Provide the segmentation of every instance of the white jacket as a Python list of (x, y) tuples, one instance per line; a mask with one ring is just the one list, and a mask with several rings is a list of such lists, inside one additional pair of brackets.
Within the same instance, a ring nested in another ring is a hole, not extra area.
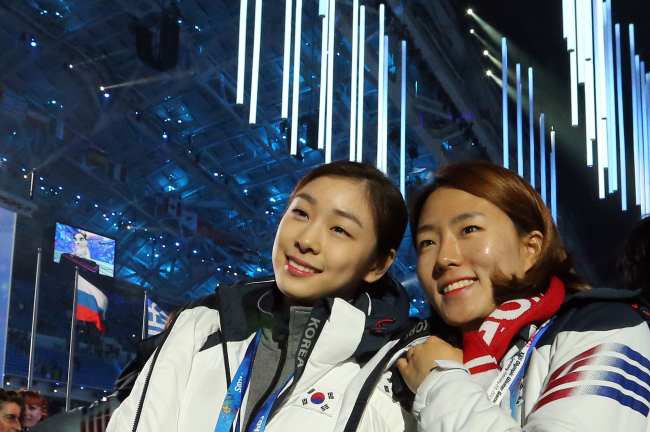
[[(452, 361), (438, 361), (439, 365), (419, 387), (412, 410), (419, 422), (418, 430), (429, 432), (477, 432), (481, 431), (500, 432), (506, 431), (549, 432), (577, 431), (602, 432), (620, 431), (631, 432), (650, 430), (648, 417), (650, 405), (650, 329), (641, 314), (630, 306), (631, 296), (616, 290), (595, 289), (575, 295), (566, 301), (552, 324), (532, 352), (530, 362), (524, 376), (522, 396), (517, 402), (515, 417), (487, 399), (487, 392), (474, 381), (468, 371), (462, 364)], [(516, 347), (507, 353), (502, 363), (517, 352)]]
[[(314, 307), (297, 354), (294, 383), (280, 395), (273, 408), (265, 431), (273, 432), (309, 429), (310, 432), (348, 431), (405, 431), (403, 411), (391, 398), (390, 374), (384, 372), (387, 354), (398, 341), (389, 341), (391, 334), (402, 330), (408, 322), (408, 298), (403, 288), (391, 278), (385, 276), (380, 283), (388, 286), (381, 289), (371, 288), (354, 305), (338, 299), (324, 301)], [(129, 396), (112, 416), (106, 432), (123, 432), (135, 430), (139, 432), (214, 432), (227, 390), (222, 339), (227, 341), (230, 376), (235, 374), (257, 329), (251, 316), (256, 300), (274, 285), (272, 279), (233, 286), (221, 293), (221, 297), (208, 296), (179, 314), (161, 347), (147, 363)], [(362, 367), (357, 359), (360, 354), (376, 354)], [(318, 392), (327, 395), (324, 402), (313, 401), (311, 395)], [(374, 323), (386, 318), (393, 319), (393, 323), (385, 321), (373, 327)], [(246, 392), (240, 412), (246, 411)], [(381, 298), (373, 296), (381, 291)]]

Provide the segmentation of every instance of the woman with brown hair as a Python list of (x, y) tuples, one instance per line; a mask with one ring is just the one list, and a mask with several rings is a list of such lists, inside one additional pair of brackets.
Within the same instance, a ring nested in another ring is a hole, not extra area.
[(576, 431), (647, 430), (650, 407), (650, 328), (633, 304), (635, 293), (604, 289), (590, 290), (576, 275), (551, 216), (538, 193), (524, 180), (507, 169), (486, 162), (463, 162), (448, 166), (437, 173), (434, 183), (424, 188), (412, 206), (411, 229), (418, 255), (418, 278), (434, 309), (446, 323), (462, 332), (462, 350), (435, 336), (410, 349), (405, 358), (398, 361), (398, 367), (409, 388), (416, 394), (413, 409), (422, 431)]

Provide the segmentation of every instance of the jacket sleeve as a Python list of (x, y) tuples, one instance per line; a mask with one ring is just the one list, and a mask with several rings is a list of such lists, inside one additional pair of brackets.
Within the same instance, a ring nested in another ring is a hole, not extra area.
[[(198, 307), (181, 313), (156, 358), (155, 354), (148, 360), (138, 377), (131, 393), (118, 408), (112, 416), (106, 432), (127, 432), (132, 430), (141, 404), (142, 408), (140, 413), (138, 431), (157, 431), (176, 432), (181, 403), (185, 393), (193, 359), (209, 335), (217, 331), (219, 326), (218, 312), (204, 307)], [(150, 376), (144, 399), (145, 384), (155, 357), (157, 362)]]
[[(414, 404), (414, 413), (419, 422), (419, 430), (428, 432), (479, 431), (499, 432), (512, 431), (539, 432), (567, 432), (571, 431), (608, 432), (614, 430), (647, 431), (650, 405), (650, 330), (644, 321), (634, 326), (604, 331), (568, 331), (559, 333), (548, 350), (548, 360), (537, 358), (539, 366), (548, 365), (547, 373), (543, 374), (538, 391), (531, 392), (524, 389), (524, 403), (527, 416), (523, 426), (519, 425), (510, 415), (488, 400), (486, 392), (474, 382), (466, 369), (457, 362), (440, 361), (440, 367), (432, 372), (419, 388)], [(525, 379), (531, 378), (530, 366)]]
[(487, 431), (494, 432), (517, 431), (521, 430), (515, 420), (488, 399), (487, 392), (473, 380), (468, 370), (460, 363), (454, 361), (440, 360), (436, 369), (432, 371), (418, 389), (413, 406), (413, 413), (418, 421), (418, 430), (429, 432), (474, 432)]

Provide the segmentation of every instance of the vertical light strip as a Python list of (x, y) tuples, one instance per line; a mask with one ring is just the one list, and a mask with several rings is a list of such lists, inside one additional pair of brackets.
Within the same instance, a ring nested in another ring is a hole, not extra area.
[(616, 65), (617, 97), (618, 119), (619, 145), (620, 151), (620, 175), (621, 179), (620, 183), (621, 201), (622, 211), (627, 211), (627, 185), (626, 154), (626, 149), (624, 129), (623, 91), (622, 88), (622, 71), (621, 48), (621, 31), (620, 24), (615, 24), (615, 31)]
[(608, 171), (609, 193), (612, 193), (618, 189), (618, 168), (616, 122), (616, 104), (615, 89), (616, 91), (614, 68), (614, 47), (613, 32), (611, 14), (611, 0), (605, 0), (604, 7), (604, 28), (606, 72), (607, 104), (607, 123), (608, 145)]
[(291, 35), (293, 4), (293, 0), (286, 0), (285, 11), (285, 23), (284, 46), (283, 80), (282, 93), (281, 118), (288, 119), (289, 103), (290, 72), (291, 48)]
[(328, 62), (327, 85), (326, 132), (325, 153), (325, 163), (331, 163), (333, 123), (333, 83), (334, 79), (335, 37), (336, 7), (336, 0), (330, 0), (328, 15), (329, 24), (328, 37)]
[(592, 36), (593, 32), (593, 22), (592, 5), (591, 0), (580, 0), (583, 1), (583, 6), (584, 7), (582, 16), (576, 17), (583, 22), (583, 27), (585, 35), (584, 42), (585, 40), (584, 49), (584, 56), (581, 56), (586, 60), (593, 60), (593, 40)]
[(569, 27), (568, 20), (568, 4), (569, 0), (562, 0), (562, 11), (563, 33), (563, 38), (566, 39), (568, 38), (568, 31)]
[(357, 113), (358, 117), (357, 124), (357, 156), (356, 160), (359, 162), (363, 162), (363, 131), (364, 109), (364, 95), (365, 73), (365, 27), (366, 19), (365, 6), (360, 6), (359, 42), (360, 40), (359, 51), (358, 76), (358, 106)]
[(597, 55), (598, 74), (601, 78), (599, 82), (599, 89), (597, 93), (600, 97), (602, 108), (601, 106), (600, 118), (607, 118), (607, 104), (606, 93), (607, 95), (606, 68), (605, 45), (604, 32), (605, 28), (604, 23), (604, 10), (606, 5), (600, 0), (594, 0), (597, 6), (595, 9), (597, 24), (596, 29), (598, 41), (597, 46)]
[(328, 0), (318, 0), (319, 4), (319, 15), (322, 19), (323, 18), (327, 16), (328, 3)]
[(407, 43), (404, 39), (401, 44), (402, 51), (401, 60), (402, 71), (401, 72), (401, 114), (400, 137), (400, 191), (406, 201), (405, 180), (406, 175), (405, 172), (406, 146), (406, 113), (407, 91)]
[(378, 131), (377, 134), (377, 168), (381, 170), (382, 168), (383, 154), (382, 156), (383, 144), (382, 134), (383, 132), (383, 121), (384, 86), (384, 66), (385, 46), (384, 42), (385, 24), (385, 6), (382, 2), (379, 9), (379, 54), (378, 65), (378, 99), (377, 122)]
[(577, 55), (576, 51), (572, 51), (569, 53), (570, 63), (570, 78), (571, 90), (570, 88), (571, 96), (571, 123), (573, 127), (577, 127), (579, 125), (578, 106), (578, 92), (577, 69)]
[[(645, 150), (646, 142), (648, 139), (647, 121), (645, 116), (647, 103), (645, 96), (645, 62), (639, 62), (639, 86), (637, 87), (639, 96), (639, 123), (641, 135), (641, 139), (639, 142), (639, 183), (641, 186), (641, 215), (645, 214), (647, 210), (645, 205), (646, 191), (646, 179), (645, 156)], [(637, 54), (636, 59), (640, 58)]]
[(577, 48), (577, 80), (579, 84), (585, 84), (585, 36), (584, 21), (581, 16), (584, 16), (584, 6), (585, 0), (576, 0), (576, 17), (575, 15), (576, 22), (577, 40), (576, 44)]
[(604, 14), (605, 4), (600, 0), (594, 0), (594, 12), (596, 15), (596, 32), (598, 45), (594, 45), (594, 51), (597, 51), (596, 62), (596, 96), (598, 100), (597, 108), (599, 112), (597, 130), (598, 150), (599, 182), (602, 182), (602, 191), (599, 190), (600, 198), (605, 199), (605, 168), (609, 168), (609, 156), (608, 152), (609, 146), (607, 138), (607, 76), (605, 72), (605, 31)]
[(556, 166), (556, 139), (555, 132), (553, 129), (551, 132), (551, 157), (550, 161), (551, 201), (551, 213), (554, 220), (556, 224), (558, 223), (557, 214), (557, 189)]
[(254, 29), (253, 61), (252, 68), (250, 112), (249, 117), (249, 124), (256, 124), (259, 78), (260, 53), (261, 37), (262, 12), (263, 0), (256, 0), (255, 6)]
[(585, 42), (584, 46), (585, 48), (584, 56), (585, 62), (585, 105), (586, 117), (585, 121), (586, 131), (587, 164), (590, 168), (594, 165), (593, 148), (593, 141), (596, 140), (596, 128), (595, 99), (593, 48), (593, 22), (592, 5), (591, 0), (582, 0), (584, 8), (582, 17), (577, 17), (584, 22)]
[(535, 164), (535, 154), (534, 121), (534, 113), (533, 92), (534, 88), (533, 75), (533, 68), (529, 66), (528, 71), (528, 78), (529, 100), (529, 122), (530, 152), (529, 156), (530, 162), (530, 183), (533, 188), (535, 188), (536, 181)]
[(596, 120), (594, 94), (594, 78), (593, 61), (590, 60), (585, 62), (585, 114), (586, 140), (587, 166), (592, 168), (594, 164), (593, 141), (596, 140)]
[(643, 112), (644, 132), (643, 151), (641, 160), (642, 164), (644, 195), (645, 199), (641, 199), (643, 203), (642, 212), (643, 215), (647, 214), (650, 207), (650, 168), (648, 165), (650, 162), (650, 120), (649, 116), (650, 108), (649, 88), (650, 84), (650, 77), (645, 71), (645, 63), (641, 61), (642, 83), (642, 87), (643, 91), (642, 96), (643, 104)]
[(507, 90), (508, 86), (508, 80), (507, 41), (505, 37), (502, 40), (502, 104), (503, 126), (503, 166), (508, 169), (509, 167), (509, 136), (508, 113), (508, 94)]
[[(326, 14), (322, 21), (322, 27), (321, 36), (322, 40), (321, 47), (321, 60), (320, 83), (319, 119), (318, 140), (318, 149), (324, 149), (325, 137), (326, 133), (325, 129), (326, 123), (327, 97), (327, 87), (328, 55), (329, 14)], [(327, 5), (328, 0), (324, 0)]]
[(383, 159), (382, 163), (383, 171), (386, 175), (388, 172), (388, 168), (387, 164), (388, 158), (388, 89), (389, 85), (388, 80), (390, 52), (389, 49), (389, 36), (385, 34), (384, 39), (385, 52), (384, 55), (384, 87), (383, 122), (382, 120), (383, 128), (382, 140), (383, 142), (383, 149), (382, 153)]
[(643, 124), (643, 139), (639, 150), (641, 163), (641, 214), (644, 215), (648, 212), (648, 195), (650, 192), (650, 182), (648, 176), (648, 169), (647, 162), (649, 157), (648, 152), (648, 126), (648, 78), (645, 72), (645, 62), (641, 62), (640, 76), (641, 100), (641, 121)]
[(634, 184), (635, 194), (635, 204), (640, 205), (639, 178), (639, 169), (638, 148), (639, 142), (638, 103), (637, 91), (638, 83), (638, 68), (635, 64), (635, 47), (634, 24), (629, 24), (629, 36), (631, 67), (632, 97), (632, 109), (633, 131), (633, 151), (635, 180)]
[(572, 52), (576, 50), (576, 11), (575, 0), (567, 0), (566, 10), (567, 14), (566, 24), (568, 26), (566, 30), (567, 46), (567, 51)]
[(237, 88), (236, 104), (244, 104), (244, 91), (245, 69), (246, 38), (247, 13), (248, 5), (248, 0), (241, 0), (240, 7), (239, 39), (238, 56)]
[(603, 27), (599, 23), (598, 15), (602, 15), (602, 9), (600, 6), (600, 0), (593, 0), (592, 6), (593, 24), (593, 58), (594, 74), (595, 78), (594, 83), (594, 90), (595, 108), (596, 116), (595, 120), (597, 151), (598, 177), (599, 193), (599, 199), (605, 199), (605, 169), (607, 164), (606, 149), (606, 129), (604, 129), (603, 114), (602, 116), (604, 106), (601, 96), (602, 92), (600, 66), (601, 58), (599, 46), (599, 27)]
[(641, 94), (642, 90), (640, 74), (640, 59), (639, 55), (635, 55), (635, 67), (634, 71), (635, 75), (636, 88), (637, 108), (636, 113), (638, 137), (637, 155), (638, 159), (635, 160), (638, 170), (638, 178), (637, 187), (639, 191), (639, 200), (637, 203), (643, 210), (645, 205), (644, 202), (645, 197), (643, 161), (643, 148), (645, 140), (644, 130), (642, 116), (642, 111), (643, 100)]
[(519, 176), (523, 177), (524, 175), (523, 140), (523, 128), (522, 97), (521, 74), (521, 66), (518, 62), (516, 65), (516, 79), (517, 101), (517, 148), (518, 168), (518, 172)]
[(547, 187), (546, 164), (545, 129), (545, 117), (543, 112), (540, 116), (540, 169), (541, 195), (544, 203), (547, 204)]
[(303, 0), (296, 0), (294, 47), (294, 55), (292, 97), (293, 97), (292, 103), (291, 140), (291, 155), (298, 155), (298, 148), (299, 110), (301, 66), (301, 50), (302, 14)]
[(569, 51), (570, 65), (570, 83), (571, 115), (571, 124), (575, 127), (579, 125), (578, 110), (578, 59), (576, 35), (576, 0), (567, 0), (566, 11), (567, 15), (566, 24), (568, 27), (566, 31), (567, 41), (567, 50)]
[(353, 16), (352, 33), (351, 74), (351, 84), (350, 107), (350, 152), (349, 157), (350, 161), (355, 161), (356, 157), (356, 148), (355, 144), (356, 138), (356, 128), (357, 112), (356, 114), (358, 96), (357, 95), (358, 76), (357, 65), (358, 60), (359, 28), (359, 0), (353, 0)]
[[(605, 171), (608, 158), (607, 157), (606, 135), (607, 121), (606, 119), (597, 119), (598, 125), (598, 137), (597, 141), (598, 147), (598, 170), (599, 192), (599, 199), (605, 199), (606, 190), (605, 181)], [(602, 137), (602, 141), (606, 141), (601, 144), (600, 137)]]

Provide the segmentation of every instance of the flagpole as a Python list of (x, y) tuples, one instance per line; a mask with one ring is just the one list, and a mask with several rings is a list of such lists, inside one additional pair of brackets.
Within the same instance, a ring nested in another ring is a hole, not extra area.
[(66, 411), (70, 410), (71, 393), (72, 389), (73, 367), (73, 363), (76, 328), (76, 314), (78, 295), (79, 266), (75, 266), (75, 278), (73, 302), (72, 317), (70, 344), (69, 354), (67, 387), (66, 398)]
[(144, 306), (143, 310), (142, 329), (142, 339), (144, 340), (147, 336), (148, 311), (148, 295), (146, 290), (144, 290)]
[(42, 249), (38, 247), (36, 272), (35, 289), (32, 323), (29, 360), (28, 371), (27, 391), (31, 389), (33, 385), (33, 371), (35, 351), (36, 332), (37, 326), (38, 304), (39, 299), (40, 283), (41, 267)]

